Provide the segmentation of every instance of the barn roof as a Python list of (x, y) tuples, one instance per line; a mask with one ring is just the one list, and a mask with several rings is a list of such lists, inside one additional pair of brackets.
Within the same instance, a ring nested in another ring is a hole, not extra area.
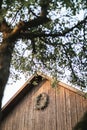
[[(13, 94), (15, 95), (2, 107), (2, 120), (7, 116), (5, 115), (9, 115), (7, 114), (21, 101), (24, 96), (24, 94), (25, 96), (27, 92), (31, 91), (34, 87), (38, 85), (43, 81), (49, 80), (52, 81), (52, 77), (51, 79), (50, 77), (39, 72), (38, 73), (34, 75), (26, 81), (24, 85), (15, 93), (17, 94)], [(58, 81), (58, 85), (67, 89), (69, 89), (69, 90), (74, 92), (82, 96), (85, 96), (85, 93), (81, 91), (66, 84), (62, 82)]]

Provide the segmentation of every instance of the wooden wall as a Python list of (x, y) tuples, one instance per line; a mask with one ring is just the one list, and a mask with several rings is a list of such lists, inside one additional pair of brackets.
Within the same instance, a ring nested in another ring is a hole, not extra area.
[[(56, 89), (51, 87), (49, 81), (47, 81), (34, 88), (30, 93), (26, 95), (23, 99), (10, 113), (2, 122), (0, 130), (72, 130), (73, 126), (78, 122), (83, 115), (87, 108), (87, 100), (83, 99), (85, 98), (81, 96), (74, 92), (60, 86), (59, 85)], [(49, 103), (47, 108), (43, 110), (35, 110), (34, 105), (35, 97), (42, 92), (46, 92), (49, 96)]]

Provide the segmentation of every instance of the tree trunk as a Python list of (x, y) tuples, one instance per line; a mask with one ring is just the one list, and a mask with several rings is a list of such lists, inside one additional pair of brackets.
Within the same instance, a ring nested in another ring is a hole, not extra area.
[(13, 50), (14, 46), (14, 44), (9, 41), (3, 41), (1, 45), (0, 46), (0, 120), (1, 118), (1, 111), (2, 99), (4, 91), (4, 89), (8, 80), (9, 74), (11, 72), (9, 72), (11, 60)]

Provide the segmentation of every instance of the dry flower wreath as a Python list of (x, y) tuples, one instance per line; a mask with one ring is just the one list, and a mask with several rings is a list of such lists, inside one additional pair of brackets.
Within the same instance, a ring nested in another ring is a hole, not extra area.
[(48, 103), (48, 95), (46, 93), (42, 93), (38, 95), (35, 100), (35, 109), (37, 110), (41, 110), (47, 107)]

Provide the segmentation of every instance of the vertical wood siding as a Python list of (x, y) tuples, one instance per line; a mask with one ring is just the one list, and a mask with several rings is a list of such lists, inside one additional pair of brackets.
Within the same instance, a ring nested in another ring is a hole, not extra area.
[[(2, 122), (0, 130), (72, 130), (73, 126), (78, 122), (83, 115), (84, 113), (87, 109), (87, 100), (83, 97), (72, 91), (67, 89), (60, 86), (59, 86), (56, 88), (52, 88), (49, 81), (46, 81), (33, 89), (30, 93), (26, 95), (20, 103), (16, 106)], [(42, 110), (35, 110), (34, 105), (35, 97), (42, 92), (44, 92), (48, 94), (49, 96), (49, 103), (46, 109)]]

